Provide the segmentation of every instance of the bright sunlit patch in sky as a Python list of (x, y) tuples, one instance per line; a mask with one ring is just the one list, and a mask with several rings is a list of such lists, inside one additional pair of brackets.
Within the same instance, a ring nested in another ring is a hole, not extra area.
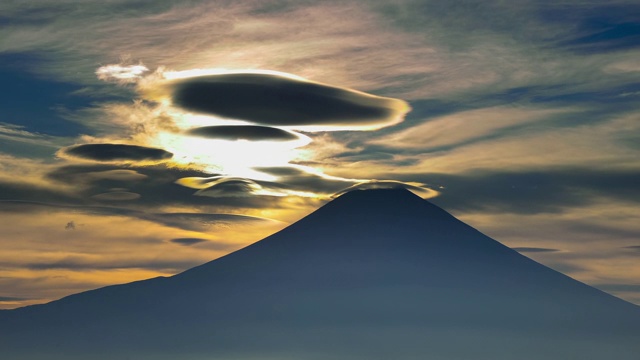
[(279, 141), (257, 141), (239, 140), (235, 141), (216, 139), (210, 139), (182, 134), (163, 132), (151, 140), (157, 146), (174, 153), (173, 162), (185, 166), (194, 165), (208, 172), (229, 174), (234, 176), (247, 177), (267, 181), (274, 181), (278, 179), (273, 176), (252, 169), (254, 168), (286, 166), (296, 155), (295, 149), (309, 143), (310, 139), (302, 134), (298, 140), (285, 142)]
[(96, 74), (99, 79), (105, 81), (131, 82), (130, 83), (136, 82), (141, 79), (143, 74), (149, 71), (147, 67), (141, 64), (125, 66), (123, 65), (111, 64), (113, 65), (106, 65), (101, 67), (96, 70)]

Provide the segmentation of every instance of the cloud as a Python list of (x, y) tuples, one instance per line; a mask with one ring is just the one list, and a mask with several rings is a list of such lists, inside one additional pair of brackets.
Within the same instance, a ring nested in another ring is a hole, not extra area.
[(130, 162), (161, 161), (170, 159), (174, 154), (161, 149), (134, 145), (116, 144), (84, 144), (82, 145), (75, 145), (61, 149), (57, 154), (59, 155), (73, 157), (101, 162)]
[[(206, 213), (214, 204), (207, 196), (194, 196), (193, 187), (186, 187), (175, 182), (180, 179), (187, 178), (207, 179), (221, 175), (192, 169), (187, 169), (171, 166), (167, 163), (149, 165), (137, 163), (127, 165), (127, 169), (121, 169), (117, 164), (100, 164), (63, 166), (53, 169), (46, 175), (46, 179), (51, 183), (71, 188), (74, 199), (63, 198), (51, 190), (42, 194), (31, 193), (28, 187), (16, 194), (15, 200), (21, 198), (25, 200), (48, 202), (55, 202), (61, 204), (97, 204), (93, 195), (110, 192), (114, 189), (139, 194), (140, 198), (130, 204), (123, 202), (118, 206), (133, 206), (137, 208), (150, 206), (154, 209), (159, 206), (196, 208)], [(215, 202), (216, 209), (212, 212), (233, 209), (263, 209), (282, 206), (277, 197), (261, 196), (252, 197), (248, 196), (219, 198)], [(16, 185), (7, 188), (7, 193), (17, 193)], [(265, 186), (278, 187), (277, 183), (264, 182)], [(3, 184), (0, 180), (0, 191)], [(280, 185), (283, 190), (287, 187)]]
[[(41, 65), (32, 70), (87, 83), (95, 83), (95, 63), (106, 64), (129, 53), (142, 61), (150, 68), (161, 66), (175, 69), (200, 68), (217, 64), (233, 69), (252, 68), (272, 69), (313, 76), (318, 79), (329, 79), (361, 89), (371, 89), (381, 86), (401, 86), (405, 78), (411, 74), (428, 72), (433, 66), (424, 58), (434, 53), (428, 49), (417, 48), (403, 40), (412, 35), (380, 25), (381, 16), (373, 12), (368, 4), (356, 2), (347, 5), (340, 3), (289, 2), (283, 7), (280, 1), (242, 2), (191, 2), (187, 5), (177, 7), (167, 0), (150, 1), (120, 3), (94, 3), (85, 7), (74, 6), (72, 2), (54, 4), (38, 0), (27, 6), (18, 3), (2, 5), (0, 20), (3, 24), (0, 52), (22, 53), (37, 52), (44, 58)], [(274, 4), (280, 11), (263, 11), (264, 7)], [(340, 61), (338, 67), (331, 59)], [(129, 60), (121, 66), (130, 66)], [(71, 40), (75, 46), (67, 46)]]
[[(604, 198), (632, 204), (640, 202), (640, 192), (636, 185), (640, 174), (640, 170), (624, 169), (619, 170), (609, 169), (605, 171), (596, 169), (574, 166), (563, 167), (555, 166), (534, 170), (510, 171), (496, 169), (492, 171), (469, 171), (456, 174), (436, 173), (429, 173), (406, 175), (395, 174), (397, 178), (408, 181), (425, 183), (438, 190), (439, 194), (433, 201), (448, 209), (466, 211), (480, 209), (486, 211), (523, 213), (531, 214), (548, 212), (555, 213), (566, 211), (567, 208), (597, 203)], [(611, 235), (616, 229), (594, 229), (590, 231)], [(394, 176), (391, 171), (384, 176)]]
[[(48, 158), (52, 152), (63, 144), (64, 140), (60, 138), (35, 132), (27, 131), (24, 126), (0, 122), (0, 153), (7, 153), (24, 157)], [(5, 118), (30, 118), (26, 115), (4, 114)], [(4, 81), (0, 73), (0, 82)], [(9, 99), (7, 103), (12, 102)]]
[(171, 167), (161, 164), (146, 166), (130, 165), (130, 169), (120, 169), (116, 165), (106, 164), (97, 164), (95, 165), (77, 165), (60, 167), (50, 172), (47, 176), (51, 179), (69, 185), (74, 185), (79, 196), (84, 199), (102, 200), (136, 200), (139, 206), (158, 205), (185, 205), (189, 206), (206, 205), (204, 199), (192, 196), (193, 192), (175, 184), (176, 180), (186, 176), (210, 176), (211, 174), (195, 170), (189, 170)]
[(113, 170), (106, 170), (90, 172), (85, 173), (86, 179), (97, 180), (109, 180), (127, 182), (140, 181), (149, 177), (134, 170), (126, 169), (115, 169)]
[(194, 194), (199, 196), (222, 197), (229, 197), (258, 195), (262, 192), (263, 187), (253, 180), (245, 178), (221, 176), (215, 176), (217, 177), (203, 178), (183, 178), (176, 181), (176, 184), (195, 189), (200, 189)]
[(107, 201), (128, 201), (140, 199), (141, 195), (136, 193), (125, 191), (113, 191), (94, 195), (91, 197), (98, 200)]
[[(257, 68), (287, 71), (318, 80), (330, 79), (335, 83), (369, 91), (374, 90), (395, 96), (408, 93), (430, 97), (476, 87), (500, 88), (530, 82), (564, 82), (586, 77), (594, 81), (596, 70), (621, 54), (588, 62), (582, 55), (574, 56), (558, 43), (578, 38), (598, 32), (597, 26), (604, 30), (606, 26), (633, 22), (632, 11), (607, 12), (607, 5), (584, 2), (549, 4), (527, 0), (512, 4), (493, 2), (463, 6), (418, 0), (402, 0), (392, 2), (287, 2), (285, 6), (279, 1), (243, 2), (193, 2), (179, 8), (166, 1), (140, 2), (140, 6), (125, 7), (118, 1), (78, 8), (71, 2), (53, 4), (41, 0), (29, 2), (29, 6), (19, 3), (3, 5), (2, 51), (13, 53), (38, 53), (46, 60), (33, 70), (91, 83), (96, 64), (120, 58), (124, 54), (133, 54), (150, 68), (161, 66), (178, 69), (207, 67), (213, 64), (233, 69)], [(616, 6), (621, 10), (635, 5), (631, 0), (619, 2)], [(265, 5), (276, 4), (277, 11), (263, 12)]]
[(576, 19), (577, 27), (572, 36), (558, 44), (580, 54), (588, 54), (612, 52), (616, 51), (621, 52), (631, 49), (636, 48), (640, 37), (640, 26), (636, 15), (640, 9), (638, 4), (624, 4), (612, 2), (582, 9), (571, 16)]
[(258, 141), (291, 141), (300, 139), (301, 135), (296, 133), (277, 128), (261, 126), (238, 125), (232, 126), (222, 126), (213, 126), (201, 127), (188, 130), (187, 134), (211, 139), (215, 139), (235, 141), (239, 140)]
[(0, 122), (0, 136), (4, 138), (18, 138), (27, 139), (42, 138), (43, 136), (42, 134), (34, 133), (27, 131), (24, 126), (2, 122)]
[(372, 141), (371, 143), (391, 148), (402, 148), (419, 149), (423, 151), (439, 150), (473, 143), (494, 138), (503, 137), (511, 131), (539, 127), (541, 122), (548, 122), (555, 117), (570, 112), (568, 108), (548, 109), (532, 108), (512, 106), (500, 106), (459, 112), (429, 120), (423, 123)]
[(311, 167), (295, 165), (290, 166), (274, 167), (259, 167), (254, 169), (260, 172), (275, 176), (280, 187), (291, 190), (311, 193), (315, 193), (319, 195), (325, 194), (329, 195), (347, 187), (363, 181), (362, 179), (341, 178), (327, 175), (315, 170)]
[(257, 167), (253, 170), (276, 179), (272, 181), (268, 181), (242, 177), (235, 177), (219, 175), (211, 177), (185, 177), (177, 180), (176, 184), (189, 188), (198, 190), (194, 195), (216, 197), (247, 197), (253, 195), (277, 197), (293, 196), (307, 198), (313, 198), (325, 200), (329, 199), (330, 195), (347, 187), (368, 180), (364, 179), (353, 179), (336, 177), (327, 175), (308, 167), (296, 165), (274, 167)]
[(0, 296), (0, 302), (12, 302), (28, 300), (27, 298), (13, 297)]
[(83, 203), (82, 198), (75, 192), (67, 187), (63, 186), (56, 188), (47, 184), (33, 182), (34, 179), (26, 179), (32, 181), (21, 181), (21, 178), (9, 180), (0, 179), (0, 201), (20, 200), (31, 201), (47, 201), (65, 203)]
[(158, 223), (163, 225), (187, 230), (204, 231), (214, 228), (230, 228), (236, 225), (247, 226), (276, 225), (280, 222), (262, 217), (237, 214), (215, 213), (174, 213), (146, 213), (132, 214), (142, 219)]
[[(415, 156), (420, 161), (412, 166), (397, 166), (372, 162), (366, 165), (371, 169), (385, 169), (397, 174), (419, 170), (441, 173), (459, 173), (474, 172), (478, 173), (508, 168), (513, 171), (534, 171), (541, 168), (567, 168), (571, 167), (599, 169), (605, 172), (609, 169), (637, 169), (637, 149), (632, 140), (639, 128), (638, 115), (634, 113), (627, 113), (608, 115), (599, 115), (593, 111), (575, 113), (569, 121), (543, 120), (531, 127), (474, 140), (448, 148), (422, 151), (405, 150), (398, 153), (400, 160), (404, 156)], [(348, 164), (336, 169), (338, 174), (349, 169)], [(457, 128), (451, 131), (466, 131)], [(591, 121), (581, 120), (590, 117)], [(360, 162), (359, 167), (365, 167)]]
[[(238, 248), (238, 244), (233, 244), (216, 241), (215, 242), (204, 238), (196, 238), (190, 237), (188, 238), (176, 238), (169, 240), (169, 242), (183, 246), (191, 246), (200, 244), (204, 245), (208, 248), (213, 250), (228, 251), (234, 250)], [(200, 248), (203, 246), (197, 246)]]
[(88, 183), (99, 183), (112, 188), (117, 184), (121, 184), (125, 183), (129, 186), (139, 186), (143, 184), (158, 182), (167, 183), (172, 182), (179, 178), (187, 176), (209, 176), (213, 174), (191, 169), (185, 169), (174, 167), (170, 167), (165, 163), (150, 165), (129, 164), (126, 169), (116, 164), (106, 164), (100, 163), (98, 164), (67, 165), (57, 167), (50, 170), (46, 176), (49, 179), (65, 183), (73, 184), (75, 186)]
[(98, 79), (105, 81), (113, 81), (121, 83), (134, 83), (141, 79), (143, 74), (150, 70), (142, 64), (134, 65), (114, 65), (108, 65), (102, 66), (95, 71)]
[(384, 181), (375, 180), (371, 180), (354, 185), (340, 191), (333, 195), (334, 198), (342, 195), (348, 192), (357, 190), (380, 189), (390, 189), (401, 188), (409, 190), (424, 198), (429, 198), (437, 196), (438, 192), (432, 189), (428, 188), (423, 184), (415, 183), (407, 183), (399, 181), (388, 180)]
[(200, 243), (208, 241), (207, 239), (197, 238), (177, 238), (169, 240), (170, 242), (185, 246), (191, 246)]
[(183, 259), (146, 259), (142, 261), (134, 259), (100, 259), (90, 256), (69, 256), (65, 258), (51, 262), (36, 262), (24, 265), (27, 268), (33, 270), (60, 270), (87, 271), (127, 269), (143, 269), (159, 271), (167, 271), (174, 272), (189, 268), (200, 264), (201, 262), (197, 260)]
[(344, 88), (336, 87), (289, 76), (257, 73), (230, 73), (224, 74), (192, 77), (173, 81), (168, 84), (173, 104), (187, 110), (235, 120), (243, 120), (262, 125), (277, 126), (284, 126), (301, 129), (351, 129), (374, 129), (397, 124), (409, 110), (408, 104), (401, 100), (376, 96)]
[(513, 247), (512, 249), (519, 252), (524, 253), (540, 253), (557, 252), (561, 250), (556, 249), (547, 248), (527, 247)]
[(193, 177), (180, 179), (175, 182), (180, 185), (199, 190), (193, 194), (199, 196), (222, 198), (261, 196), (266, 196), (283, 197), (289, 195), (293, 195), (311, 197), (317, 197), (318, 195), (314, 193), (297, 192), (287, 189), (286, 185), (273, 182), (261, 181), (246, 178), (222, 176), (214, 176), (216, 177), (204, 178)]
[[(0, 212), (7, 214), (32, 214), (48, 212), (58, 210), (74, 214), (81, 214), (104, 217), (111, 216), (119, 216), (143, 220), (173, 228), (191, 231), (207, 231), (213, 228), (231, 228), (235, 226), (276, 226), (281, 225), (280, 221), (258, 216), (222, 212), (216, 213), (208, 213), (200, 208), (200, 212), (159, 212), (139, 210), (125, 207), (88, 205), (68, 205), (56, 203), (21, 201), (0, 201)], [(77, 226), (76, 221), (69, 221), (64, 230), (75, 230)], [(226, 205), (220, 201), (217, 205)], [(239, 206), (231, 204), (237, 210)]]

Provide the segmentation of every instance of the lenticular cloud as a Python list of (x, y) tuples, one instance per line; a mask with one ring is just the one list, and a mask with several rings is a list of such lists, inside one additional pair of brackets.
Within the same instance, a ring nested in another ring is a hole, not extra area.
[(173, 157), (172, 153), (162, 149), (142, 146), (121, 144), (112, 144), (107, 143), (103, 144), (85, 144), (72, 146), (61, 149), (58, 154), (64, 156), (69, 156), (83, 159), (96, 161), (100, 162), (155, 161), (167, 160)]
[(169, 85), (170, 97), (174, 105), (186, 110), (231, 119), (247, 121), (258, 125), (277, 126), (306, 129), (313, 128), (320, 128), (324, 130), (356, 130), (375, 129), (399, 123), (409, 109), (408, 104), (401, 100), (376, 96), (357, 91), (299, 79), (271, 74), (251, 73), (231, 73), (225, 74), (192, 77), (173, 81)]

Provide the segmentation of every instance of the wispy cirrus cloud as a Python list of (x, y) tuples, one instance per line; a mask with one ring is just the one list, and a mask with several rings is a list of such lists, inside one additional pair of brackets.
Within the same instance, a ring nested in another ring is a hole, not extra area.
[[(397, 174), (418, 172), (455, 173), (489, 171), (500, 169), (520, 170), (564, 167), (607, 168), (628, 169), (637, 167), (636, 157), (637, 149), (633, 142), (633, 134), (637, 132), (639, 113), (628, 111), (619, 115), (595, 115), (588, 111), (570, 112), (571, 117), (561, 114), (541, 116), (545, 112), (534, 111), (523, 118), (506, 119), (507, 123), (520, 124), (507, 129), (493, 122), (500, 116), (493, 118), (489, 115), (476, 124), (459, 121), (458, 115), (463, 119), (469, 114), (465, 112), (447, 117), (451, 122), (425, 122), (421, 130), (430, 129), (437, 133), (450, 124), (449, 131), (441, 138), (435, 137), (432, 148), (427, 141), (424, 147), (417, 147), (418, 137), (412, 138), (411, 130), (389, 135), (388, 140), (398, 136), (407, 142), (377, 142), (375, 150), (385, 149), (394, 153), (394, 160), (365, 159), (357, 163), (343, 164), (334, 168), (332, 164), (340, 163), (340, 153), (326, 160), (325, 168), (331, 167), (333, 173), (339, 176), (349, 173), (356, 167), (362, 168), (362, 176), (377, 177), (392, 171)], [(477, 132), (467, 131), (466, 127), (479, 128)], [(591, 117), (592, 121), (578, 121), (584, 117)], [(348, 157), (352, 154), (342, 153)], [(429, 139), (428, 131), (425, 135)]]
[(373, 140), (372, 144), (390, 147), (418, 149), (424, 151), (436, 151), (442, 149), (460, 147), (464, 145), (489, 139), (506, 137), (505, 133), (511, 131), (535, 129), (541, 127), (545, 123), (553, 121), (554, 117), (565, 116), (569, 113), (578, 111), (567, 108), (530, 108), (514, 106), (502, 106), (464, 111), (429, 120), (416, 126)]

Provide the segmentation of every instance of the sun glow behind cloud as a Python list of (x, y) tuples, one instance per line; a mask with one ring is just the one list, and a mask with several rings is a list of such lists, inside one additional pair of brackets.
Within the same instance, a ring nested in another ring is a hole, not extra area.
[[(148, 110), (138, 112), (142, 118), (135, 119), (140, 125), (131, 126), (133, 134), (131, 138), (136, 145), (161, 149), (173, 154), (168, 164), (179, 168), (194, 169), (227, 177), (245, 178), (249, 181), (277, 182), (282, 177), (256, 169), (282, 168), (288, 167), (310, 176), (338, 182), (345, 181), (345, 187), (357, 183), (369, 181), (369, 179), (349, 179), (322, 174), (320, 170), (308, 166), (292, 165), (297, 161), (309, 158), (309, 151), (303, 149), (312, 142), (312, 138), (293, 130), (303, 130), (308, 132), (349, 130), (368, 131), (400, 123), (410, 108), (406, 102), (396, 99), (379, 97), (354, 90), (317, 83), (295, 75), (277, 71), (254, 69), (203, 68), (175, 71), (160, 68), (147, 74), (147, 69), (115, 64), (101, 67), (97, 72), (99, 78), (106, 81), (115, 78), (134, 83), (141, 101), (138, 105)], [(221, 87), (239, 85), (238, 94), (230, 97), (231, 105), (222, 102), (223, 112), (246, 114), (245, 107), (263, 109), (248, 113), (248, 118), (219, 116), (215, 107), (211, 113), (192, 111), (176, 103), (176, 98), (183, 87), (192, 87), (200, 81), (213, 85), (188, 94), (207, 106), (216, 99), (218, 79), (223, 82)], [(279, 196), (285, 194), (309, 197), (311, 192), (291, 189), (287, 191), (258, 189), (245, 184), (245, 189), (253, 194)], [(232, 134), (230, 140), (217, 136), (216, 128)], [(313, 108), (316, 102), (326, 103), (325, 107)], [(295, 101), (301, 91), (300, 105)], [(330, 196), (318, 192), (317, 196)], [(256, 95), (265, 99), (254, 99)], [(298, 109), (292, 112), (286, 108)]]
[(164, 132), (149, 140), (153, 145), (167, 149), (174, 154), (173, 162), (185, 166), (193, 165), (206, 171), (217, 173), (231, 174), (235, 176), (245, 177), (268, 181), (276, 181), (276, 177), (253, 170), (258, 167), (273, 167), (286, 166), (296, 156), (295, 149), (308, 143), (309, 139), (302, 138), (298, 141), (288, 142), (266, 141), (260, 142), (243, 140), (235, 141), (202, 138), (195, 136), (188, 136), (172, 133)]

